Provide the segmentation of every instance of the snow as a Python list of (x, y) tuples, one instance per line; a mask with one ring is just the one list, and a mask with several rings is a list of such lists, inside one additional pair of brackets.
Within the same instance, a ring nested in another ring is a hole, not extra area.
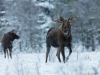
[[(56, 49), (53, 54), (53, 56), (49, 56), (48, 62), (46, 64), (45, 61), (45, 51), (41, 53), (20, 53), (16, 52), (18, 53), (13, 53), (13, 57), (12, 59), (8, 58), (5, 59), (3, 54), (0, 54), (0, 75), (100, 75), (100, 52), (82, 52), (78, 54), (78, 60), (77, 57), (77, 52), (73, 52), (69, 59), (69, 61), (65, 63), (61, 62), (62, 63), (58, 62), (58, 60), (55, 54), (56, 54)], [(66, 55), (67, 57), (68, 53), (66, 50)], [(51, 52), (49, 53), (52, 53), (52, 49)]]
[(5, 11), (0, 11), (0, 13), (4, 14), (5, 13), (7, 12)]
[(46, 8), (53, 9), (55, 7), (53, 5), (48, 2), (40, 2), (34, 5), (39, 6), (41, 6)]

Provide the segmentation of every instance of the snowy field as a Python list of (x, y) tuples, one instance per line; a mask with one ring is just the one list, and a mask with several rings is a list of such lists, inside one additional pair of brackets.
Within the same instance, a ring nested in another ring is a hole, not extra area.
[[(59, 63), (57, 57), (56, 59), (56, 55), (50, 55), (50, 57), (47, 64), (46, 62), (45, 64), (45, 54), (44, 52), (42, 53), (33, 53), (29, 54), (25, 53), (13, 54), (13, 58), (12, 59), (8, 58), (6, 59), (5, 60), (4, 55), (0, 54), (0, 75), (100, 75), (100, 52), (82, 52), (78, 54), (76, 53), (78, 52), (73, 52), (71, 56), (70, 57), (68, 62), (64, 63), (63, 62)], [(66, 54), (67, 56), (67, 53)]]

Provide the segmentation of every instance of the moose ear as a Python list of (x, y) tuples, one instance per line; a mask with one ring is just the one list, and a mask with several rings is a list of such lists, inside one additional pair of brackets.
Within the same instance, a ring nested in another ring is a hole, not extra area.
[(61, 15), (60, 17), (60, 21), (64, 21), (64, 19)]
[(14, 33), (14, 29), (10, 31), (12, 32), (10, 33)]
[(73, 19), (72, 15), (68, 20), (68, 22), (71, 22)]

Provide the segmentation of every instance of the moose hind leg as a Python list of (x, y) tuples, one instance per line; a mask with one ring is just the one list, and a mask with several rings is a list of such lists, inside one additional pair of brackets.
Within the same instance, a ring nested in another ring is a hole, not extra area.
[(8, 50), (6, 50), (8, 58), (9, 58)]
[(50, 50), (51, 47), (47, 47), (46, 57), (46, 61), (45, 61), (47, 64), (47, 61)]
[(4, 47), (4, 58), (6, 58), (6, 49)]
[(10, 56), (12, 59), (12, 48), (9, 48)]

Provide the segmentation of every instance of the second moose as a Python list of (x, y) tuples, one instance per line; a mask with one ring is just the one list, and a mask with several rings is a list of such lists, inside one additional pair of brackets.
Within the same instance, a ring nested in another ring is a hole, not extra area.
[(71, 30), (71, 26), (70, 23), (75, 22), (77, 19), (78, 21), (78, 17), (76, 20), (73, 20), (73, 17), (71, 17), (67, 20), (66, 20), (62, 17), (61, 16), (59, 20), (55, 20), (52, 18), (53, 21), (59, 23), (60, 23), (62, 24), (57, 27), (50, 28), (48, 32), (47, 31), (46, 42), (47, 51), (46, 54), (46, 61), (47, 63), (48, 55), (50, 51), (51, 46), (58, 48), (56, 56), (58, 57), (59, 62), (61, 62), (60, 56), (60, 52), (61, 53), (63, 57), (63, 61), (65, 64), (65, 56), (64, 47), (67, 47), (69, 49), (69, 53), (66, 59), (67, 60), (68, 60), (70, 55), (71, 55), (72, 51), (71, 45), (72, 46), (71, 44), (72, 40)]
[[(8, 33), (4, 34), (3, 38), (2, 39), (1, 43), (4, 51), (4, 56), (6, 58), (6, 53), (8, 55), (8, 58), (10, 53), (10, 57), (12, 58), (12, 49), (13, 47), (12, 47), (12, 44), (15, 39), (19, 39), (19, 36), (18, 35), (14, 33), (14, 29), (12, 31), (9, 32)], [(9, 50), (9, 51), (8, 50)], [(8, 53), (9, 52), (9, 53)]]

